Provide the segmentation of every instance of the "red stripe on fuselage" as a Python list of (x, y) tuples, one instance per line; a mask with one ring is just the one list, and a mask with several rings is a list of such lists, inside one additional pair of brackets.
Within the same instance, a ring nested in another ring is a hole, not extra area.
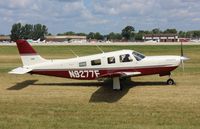
[[(77, 79), (84, 80), (93, 80), (101, 76), (106, 74), (110, 75), (111, 78), (113, 74), (120, 72), (141, 72), (141, 74), (136, 76), (150, 75), (157, 74), (163, 75), (167, 75), (173, 70), (177, 68), (177, 66), (173, 66), (171, 67), (162, 67), (146, 68), (142, 68), (130, 69), (132, 68), (126, 69), (118, 69), (120, 70), (114, 69), (110, 69), (92, 70), (51, 70), (41, 70), (33, 71), (29, 72), (32, 74), (36, 74), (52, 76), (67, 78)], [(92, 72), (93, 71), (95, 72)]]

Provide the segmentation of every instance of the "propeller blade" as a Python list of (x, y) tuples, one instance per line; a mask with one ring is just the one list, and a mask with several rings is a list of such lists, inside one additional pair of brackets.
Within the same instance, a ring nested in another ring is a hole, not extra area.
[(181, 57), (185, 56), (183, 54), (183, 45), (181, 41)]
[(190, 59), (186, 57), (184, 57), (183, 50), (183, 45), (181, 41), (181, 65), (183, 73), (184, 71), (184, 61)]

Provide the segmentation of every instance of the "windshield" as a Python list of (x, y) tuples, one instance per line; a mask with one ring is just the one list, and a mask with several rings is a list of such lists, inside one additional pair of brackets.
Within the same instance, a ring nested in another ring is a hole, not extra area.
[(138, 52), (134, 51), (132, 53), (134, 57), (135, 57), (137, 61), (139, 61), (145, 58), (146, 57), (142, 54)]

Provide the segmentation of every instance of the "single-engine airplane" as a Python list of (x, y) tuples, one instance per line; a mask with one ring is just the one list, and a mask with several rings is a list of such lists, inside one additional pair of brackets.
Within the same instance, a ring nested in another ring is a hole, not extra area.
[(113, 78), (113, 90), (120, 90), (121, 88), (120, 83), (120, 79), (137, 76), (159, 74), (160, 76), (164, 76), (168, 75), (169, 79), (167, 81), (167, 85), (174, 85), (174, 80), (170, 78), (171, 72), (179, 66), (184, 61), (189, 59), (183, 55), (182, 43), (181, 46), (181, 56), (146, 56), (138, 52), (131, 50), (123, 50), (103, 53), (86, 56), (67, 59), (62, 59), (48, 60), (41, 57), (32, 47), (26, 40), (17, 40), (16, 42), (23, 65), (22, 67), (19, 67), (9, 72), (11, 74), (26, 74), (24, 73), (35, 74), (53, 76), (66, 78), (86, 80), (91, 80), (98, 79), (98, 80), (106, 78)]

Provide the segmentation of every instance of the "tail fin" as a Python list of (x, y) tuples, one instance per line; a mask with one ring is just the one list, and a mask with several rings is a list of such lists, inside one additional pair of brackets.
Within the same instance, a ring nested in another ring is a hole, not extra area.
[(40, 63), (46, 62), (47, 60), (43, 58), (39, 55), (37, 53), (32, 47), (26, 40), (17, 40), (16, 43), (19, 51), (20, 57), (21, 55), (22, 62), (24, 66), (32, 65)]

